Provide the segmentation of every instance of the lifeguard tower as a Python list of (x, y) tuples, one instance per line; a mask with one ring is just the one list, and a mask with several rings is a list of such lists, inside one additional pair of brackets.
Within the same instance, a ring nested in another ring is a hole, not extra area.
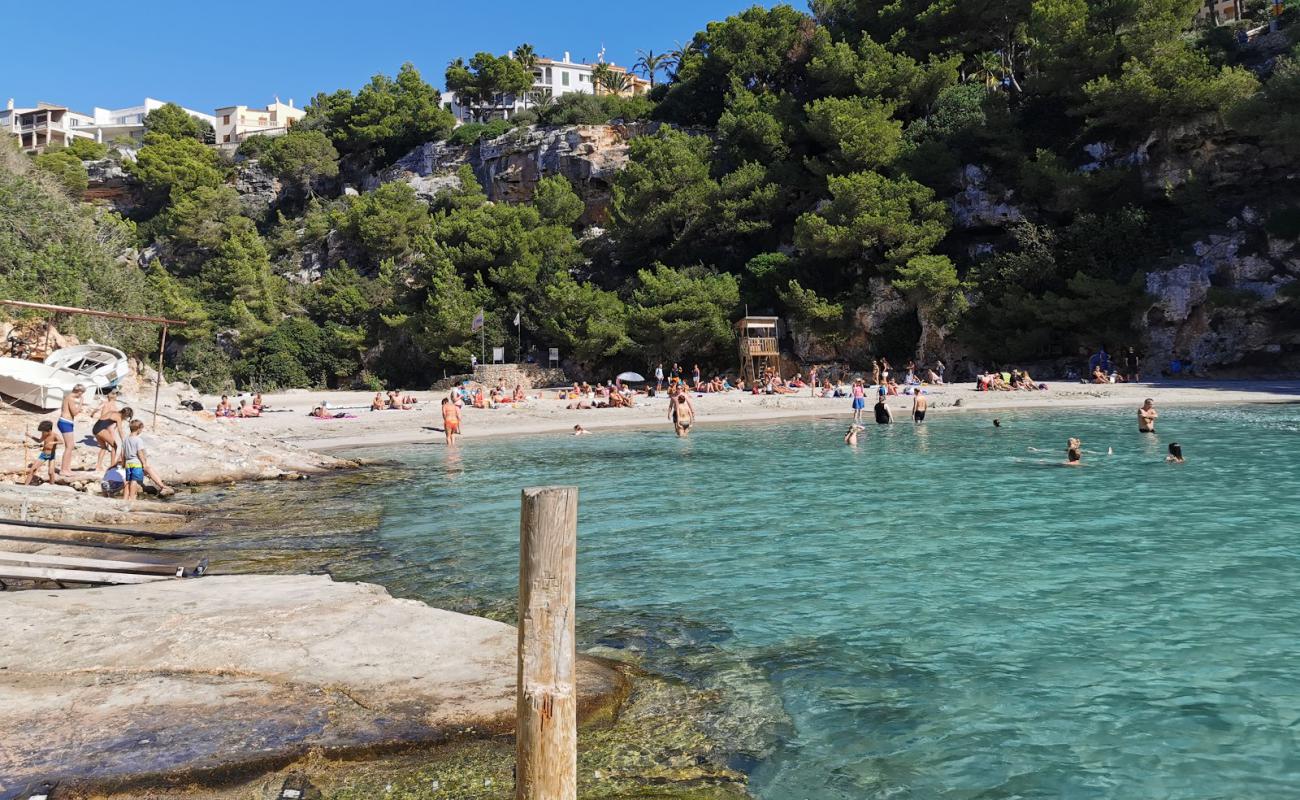
[(737, 323), (739, 334), (739, 347), (741, 364), (740, 371), (741, 378), (749, 385), (756, 383), (764, 373), (766, 369), (779, 370), (779, 347), (778, 330), (779, 318), (763, 316), (746, 316)]

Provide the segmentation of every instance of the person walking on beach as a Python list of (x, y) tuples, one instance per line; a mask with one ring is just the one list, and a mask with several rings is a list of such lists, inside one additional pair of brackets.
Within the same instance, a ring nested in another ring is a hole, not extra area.
[(60, 472), (66, 476), (72, 469), (73, 450), (75, 446), (74, 434), (76, 417), (84, 410), (83, 399), (85, 392), (85, 385), (77, 384), (70, 393), (65, 394), (57, 424), (58, 430), (62, 436), (64, 445), (64, 452)]
[(456, 437), (461, 434), (460, 427), (460, 411), (459, 407), (448, 399), (444, 398), (441, 405), (443, 418), (445, 439), (448, 446), (453, 446), (456, 441)]
[(1156, 434), (1155, 424), (1158, 417), (1158, 413), (1155, 409), (1153, 399), (1147, 398), (1138, 412), (1138, 426), (1139, 432)]
[(676, 397), (674, 402), (670, 402), (669, 418), (673, 423), (675, 432), (678, 437), (684, 437), (689, 435), (689, 430), (693, 422), (694, 412), (684, 393), (679, 393)]
[(928, 407), (928, 402), (919, 387), (914, 392), (914, 397), (912, 409), (912, 415), (915, 423), (919, 424), (924, 421)]
[(654, 374), (656, 381), (656, 391), (663, 391), (664, 375), (664, 371), (662, 363), (659, 363), (656, 368)]
[(852, 400), (853, 418), (854, 424), (860, 424), (862, 420), (863, 412), (865, 408), (865, 391), (862, 378), (856, 379), (852, 388)]

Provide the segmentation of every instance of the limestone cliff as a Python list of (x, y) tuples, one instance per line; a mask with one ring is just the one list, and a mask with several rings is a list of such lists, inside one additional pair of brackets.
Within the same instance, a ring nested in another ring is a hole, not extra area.
[(400, 180), (409, 183), (422, 198), (430, 199), (442, 190), (460, 185), (455, 172), (463, 165), (470, 165), (489, 198), (495, 201), (528, 202), (539, 179), (552, 175), (564, 175), (587, 205), (583, 223), (598, 225), (606, 221), (611, 200), (613, 177), (627, 162), (629, 140), (636, 136), (653, 133), (658, 123), (634, 123), (624, 125), (579, 125), (556, 127), (531, 126), (514, 130), (494, 139), (484, 139), (470, 146), (431, 142), (417, 147), (389, 168), (366, 179), (362, 186), (369, 191), (384, 183)]

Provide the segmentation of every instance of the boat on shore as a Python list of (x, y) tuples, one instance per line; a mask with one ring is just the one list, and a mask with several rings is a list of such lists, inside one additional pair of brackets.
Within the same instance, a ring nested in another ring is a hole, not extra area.
[(44, 365), (73, 372), (81, 377), (81, 382), (100, 391), (115, 387), (131, 372), (128, 358), (123, 351), (104, 345), (92, 343), (73, 346), (53, 351), (44, 361)]
[(130, 374), (130, 367), (126, 355), (116, 348), (95, 344), (89, 344), (63, 348), (53, 352), (42, 362), (16, 358), (0, 358), (0, 394), (46, 411), (59, 409), (65, 395), (79, 384), (98, 393), (116, 387), (124, 377)]

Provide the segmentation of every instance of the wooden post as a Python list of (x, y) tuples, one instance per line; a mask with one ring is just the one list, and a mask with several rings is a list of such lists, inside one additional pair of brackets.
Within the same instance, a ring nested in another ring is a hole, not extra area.
[(521, 503), (519, 616), (518, 628), (516, 800), (576, 800), (577, 715), (575, 621), (577, 511), (577, 487), (536, 487), (523, 489)]
[(153, 421), (152, 430), (156, 432), (158, 418), (158, 414), (157, 410), (159, 402), (159, 397), (161, 385), (163, 381), (163, 362), (168, 330), (168, 325), (164, 322), (162, 326), (161, 338), (155, 387), (155, 395), (153, 407)]

